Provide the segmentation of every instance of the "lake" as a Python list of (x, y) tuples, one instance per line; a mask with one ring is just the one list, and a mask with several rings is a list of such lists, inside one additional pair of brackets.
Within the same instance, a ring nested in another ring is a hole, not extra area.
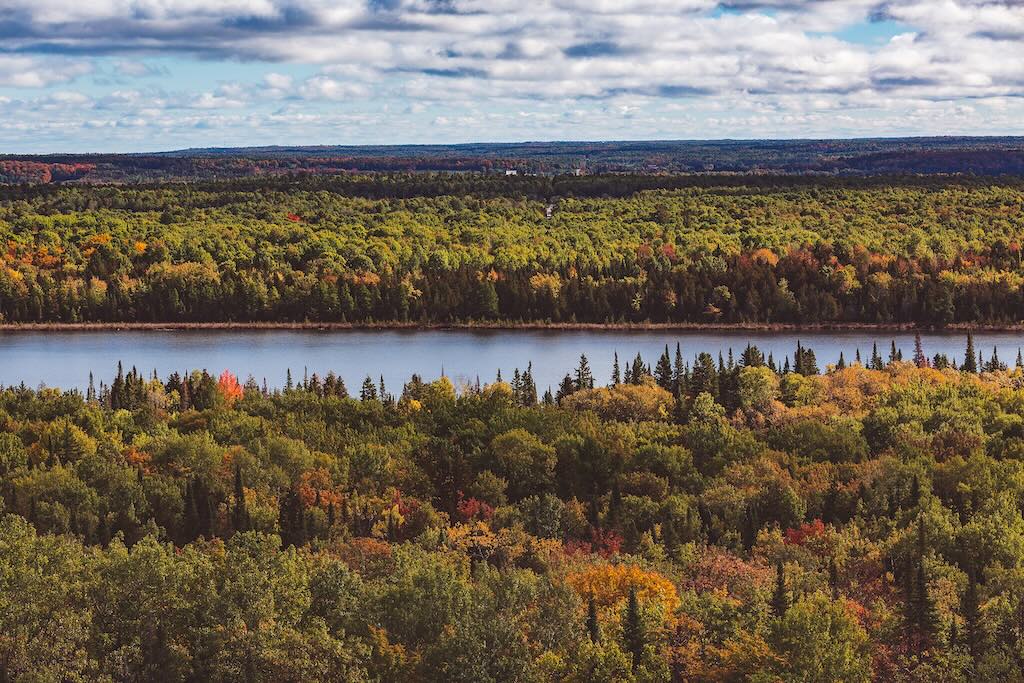
[[(757, 331), (553, 331), (519, 330), (480, 331), (460, 330), (355, 330), (333, 331), (288, 330), (164, 331), (0, 331), (0, 383), (85, 389), (90, 370), (98, 382), (112, 380), (118, 360), (147, 374), (155, 369), (162, 379), (172, 372), (203, 368), (216, 375), (227, 368), (243, 381), (250, 375), (272, 387), (283, 386), (288, 368), (297, 382), (305, 372), (323, 375), (332, 370), (344, 379), (351, 393), (356, 393), (366, 374), (384, 378), (389, 390), (397, 392), (413, 372), (432, 380), (444, 373), (455, 381), (492, 381), (499, 367), (505, 379), (531, 362), (539, 392), (556, 387), (562, 376), (576, 366), (581, 353), (586, 354), (598, 383), (608, 382), (615, 351), (624, 367), (639, 351), (652, 367), (667, 343), (673, 353), (678, 340), (689, 363), (698, 352), (727, 353), (731, 347), (737, 357), (749, 341), (780, 362), (793, 354), (797, 339), (814, 350), (820, 367), (836, 362), (841, 351), (850, 363), (859, 349), (866, 363), (875, 341), (885, 359), (893, 339), (907, 360), (913, 355), (913, 333), (868, 331), (763, 332)], [(976, 347), (987, 359), (995, 346), (1002, 360), (1012, 365), (1024, 340), (1022, 333), (985, 332), (975, 334)], [(922, 337), (925, 354), (944, 353), (961, 361), (964, 353), (964, 333), (924, 333)]]

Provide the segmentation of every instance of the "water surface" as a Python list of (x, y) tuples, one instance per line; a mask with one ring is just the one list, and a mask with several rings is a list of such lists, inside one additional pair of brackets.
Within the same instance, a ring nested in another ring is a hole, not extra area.
[[(900, 332), (854, 331), (803, 332), (735, 331), (548, 331), (526, 330), (475, 331), (465, 330), (346, 330), (342, 331), (286, 330), (208, 330), (146, 331), (0, 332), (0, 383), (85, 388), (91, 370), (98, 382), (111, 380), (119, 360), (148, 374), (155, 369), (162, 379), (172, 372), (202, 369), (218, 374), (227, 368), (243, 380), (250, 375), (274, 388), (284, 384), (288, 368), (297, 382), (306, 373), (323, 375), (333, 369), (354, 393), (368, 374), (377, 380), (382, 374), (389, 389), (397, 390), (414, 372), (429, 380), (444, 373), (456, 382), (492, 381), (499, 367), (506, 379), (532, 361), (538, 390), (556, 386), (563, 375), (577, 364), (580, 354), (586, 354), (598, 383), (608, 382), (615, 351), (623, 366), (639, 352), (652, 367), (667, 343), (673, 353), (677, 342), (681, 343), (684, 357), (690, 362), (698, 351), (727, 354), (731, 347), (737, 357), (749, 341), (780, 361), (792, 356), (797, 340), (815, 350), (820, 368), (837, 361), (841, 351), (849, 363), (858, 349), (867, 362), (874, 342), (885, 359), (893, 340), (908, 360), (913, 352), (913, 333)], [(975, 334), (976, 347), (988, 358), (995, 346), (1003, 362), (1014, 363), (1024, 335), (1010, 332), (987, 332)], [(943, 353), (962, 361), (965, 344), (964, 333), (930, 333), (922, 335), (925, 354)]]

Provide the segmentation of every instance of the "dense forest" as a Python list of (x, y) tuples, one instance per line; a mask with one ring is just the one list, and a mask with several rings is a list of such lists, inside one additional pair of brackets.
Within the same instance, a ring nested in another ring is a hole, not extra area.
[(529, 367), (482, 385), (455, 387), (446, 378), (389, 388), (369, 377), (351, 393), (335, 376), (292, 378), (280, 392), (207, 371), (159, 379), (124, 370), (82, 393), (8, 386), (0, 397), (0, 680), (435, 681), (1004, 681), (1024, 679), (1024, 368), (978, 352), (969, 338), (960, 368), (918, 346), (909, 360), (890, 348), (819, 369), (813, 350), (798, 346), (790, 358), (766, 358), (754, 346), (727, 360), (666, 348), (659, 359), (617, 359), (613, 368), (595, 369), (583, 357), (554, 394), (538, 396)]
[(759, 323), (1017, 323), (1024, 308), (1021, 235), (1024, 230), (1024, 186), (1019, 179), (907, 178), (845, 179), (685, 176), (503, 177), (481, 175), (415, 174), (296, 178), (140, 186), (28, 186), (7, 188), (0, 199), (0, 237), (4, 246), (0, 283), (0, 319), (3, 323), (109, 321), (324, 321), (341, 322), (402, 321), (440, 323), (480, 321)]
[(191, 181), (295, 174), (333, 175), (354, 172), (447, 172), (502, 173), (507, 170), (548, 176), (573, 173), (767, 173), (848, 175), (917, 174), (1024, 175), (1024, 137), (950, 137), (796, 140), (629, 141), (486, 143), (447, 145), (386, 145), (207, 148), (144, 154), (31, 155), (0, 157), (0, 183)]

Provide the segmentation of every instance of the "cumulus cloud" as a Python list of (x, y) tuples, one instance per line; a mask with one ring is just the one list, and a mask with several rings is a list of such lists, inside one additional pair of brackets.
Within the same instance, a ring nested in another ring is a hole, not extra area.
[[(877, 122), (921, 121), (937, 112), (929, 103), (950, 105), (940, 113), (961, 122), (965, 115), (955, 107), (982, 100), (1015, 109), (1014, 98), (1024, 97), (1024, 3), (1008, 0), (534, 0), (219, 0), (5, 0), (0, 7), (0, 87), (62, 89), (103, 60), (118, 77), (92, 107), (120, 115), (112, 127), (197, 127), (333, 125), (318, 111), (301, 120), (288, 106), (362, 108), (332, 114), (382, 122), (381, 112), (407, 112), (427, 126), (468, 130), (473, 119), (484, 134), (500, 117), (519, 112), (501, 131), (536, 129), (528, 137), (542, 137), (547, 126), (593, 125), (598, 111), (602, 121), (648, 121), (646, 130), (684, 133), (691, 124), (728, 132), (790, 126), (793, 131), (827, 130), (826, 119), (874, 131)], [(226, 74), (238, 62), (266, 64), (266, 72), (252, 81), (190, 86), (157, 62), (169, 55), (198, 60)], [(158, 84), (160, 89), (141, 92), (134, 86)], [(224, 119), (225, 111), (237, 112), (241, 119)], [(857, 40), (858, 30), (873, 39)]]
[[(941, 80), (940, 97), (1006, 95), (1021, 88), (1020, 57), (1024, 57), (1018, 36), (1024, 33), (1024, 8), (1018, 3), (977, 0), (541, 0), (526, 5), (510, 0), (373, 0), (339, 3), (329, 0), (226, 0), (215, 3), (193, 0), (7, 0), (0, 16), (7, 29), (6, 51), (19, 54), (134, 55), (180, 53), (209, 58), (299, 62), (324, 66), (324, 77), (303, 85), (304, 94), (332, 99), (359, 95), (355, 79), (335, 80), (331, 70), (363, 71), (361, 81), (387, 74), (403, 74), (414, 91), (420, 78), (470, 81), (482, 96), (522, 96), (609, 97), (624, 92), (672, 97), (742, 91), (773, 93), (914, 89)], [(879, 50), (837, 39), (828, 33), (868, 19), (898, 21), (918, 28), (914, 37)], [(121, 61), (122, 73), (142, 76), (147, 68), (138, 62)], [(23, 83), (42, 82), (37, 71), (20, 76)], [(290, 90), (292, 84), (266, 82), (274, 91)], [(467, 89), (442, 84), (438, 91)]]

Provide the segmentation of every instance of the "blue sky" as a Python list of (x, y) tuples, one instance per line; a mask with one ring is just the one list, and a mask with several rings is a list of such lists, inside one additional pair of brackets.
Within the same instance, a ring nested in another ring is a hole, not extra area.
[(399, 143), (592, 139), (836, 137), (957, 134), (1024, 135), (1024, 6), (1008, 0), (539, 0), (78, 0), (5, 0), (0, 6), (0, 153), (151, 151), (197, 146)]

